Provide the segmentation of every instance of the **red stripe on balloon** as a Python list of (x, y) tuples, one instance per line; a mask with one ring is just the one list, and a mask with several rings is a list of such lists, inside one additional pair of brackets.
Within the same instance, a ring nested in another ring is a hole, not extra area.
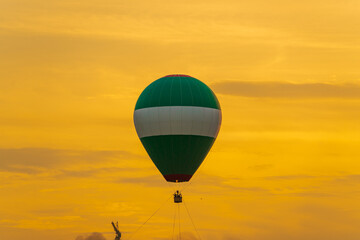
[(191, 76), (183, 74), (174, 74), (170, 75), (166, 75), (165, 77), (191, 77)]
[(191, 179), (192, 175), (182, 174), (170, 174), (168, 175), (164, 175), (164, 178), (167, 180), (165, 181), (172, 182), (187, 182)]

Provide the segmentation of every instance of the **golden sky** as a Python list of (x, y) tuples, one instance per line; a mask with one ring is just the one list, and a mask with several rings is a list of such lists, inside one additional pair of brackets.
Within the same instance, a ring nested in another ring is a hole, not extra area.
[[(180, 73), (196, 77), (212, 88), (218, 97), (223, 111), (223, 123), (215, 145), (188, 187), (184, 191), (184, 198), (202, 238), (209, 240), (316, 240), (360, 240), (360, 16), (360, 0), (343, 1), (227, 0), (170, 1), (76, 0), (0, 0), (0, 239), (9, 240), (110, 240), (114, 237), (110, 222), (117, 219), (125, 240), (173, 193), (174, 186), (167, 184), (148, 157), (137, 137), (132, 119), (135, 103), (142, 90), (153, 81), (167, 74)], [(171, 240), (174, 207), (169, 201), (132, 239)], [(183, 208), (182, 239), (196, 239), (196, 234)], [(93, 231), (101, 233), (88, 238)]]

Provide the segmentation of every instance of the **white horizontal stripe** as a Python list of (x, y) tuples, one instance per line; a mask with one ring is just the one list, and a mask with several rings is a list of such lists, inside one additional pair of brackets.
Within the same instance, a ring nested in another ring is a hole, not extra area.
[(139, 138), (150, 136), (167, 135), (190, 135), (207, 136), (216, 138), (221, 124), (221, 110), (203, 107), (183, 106), (167, 106), (165, 107), (155, 107), (139, 109), (134, 112), (134, 124)]

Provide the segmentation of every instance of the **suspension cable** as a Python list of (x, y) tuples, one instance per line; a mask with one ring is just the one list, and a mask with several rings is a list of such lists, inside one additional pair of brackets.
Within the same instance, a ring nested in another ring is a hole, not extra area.
[(133, 233), (128, 239), (130, 240), (135, 234), (136, 233), (152, 218), (165, 204), (172, 196), (172, 195), (163, 203), (162, 203), (160, 207), (146, 220), (141, 226), (137, 228), (135, 232), (133, 232)]
[(181, 240), (181, 235), (180, 222), (180, 204), (178, 204), (178, 215), (179, 225), (178, 223), (179, 227), (179, 239)]
[(185, 202), (184, 200), (183, 202), (185, 207), (188, 214), (190, 218), (194, 228), (200, 240), (201, 240), (201, 237), (196, 227), (192, 218)]
[(176, 215), (176, 210), (177, 210), (175, 206), (174, 211), (175, 209), (174, 214), (173, 225), (173, 229), (172, 240), (174, 240), (175, 229)]

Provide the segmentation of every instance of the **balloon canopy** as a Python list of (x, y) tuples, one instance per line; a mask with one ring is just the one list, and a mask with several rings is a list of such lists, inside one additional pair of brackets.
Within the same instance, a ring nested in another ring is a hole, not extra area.
[(134, 114), (134, 122), (137, 133), (144, 147), (157, 168), (168, 182), (186, 182), (190, 180), (205, 158), (213, 144), (218, 134), (221, 123), (221, 109), (218, 101), (212, 90), (206, 85), (200, 81), (187, 75), (168, 75), (157, 80), (150, 84), (141, 94), (136, 103)]

